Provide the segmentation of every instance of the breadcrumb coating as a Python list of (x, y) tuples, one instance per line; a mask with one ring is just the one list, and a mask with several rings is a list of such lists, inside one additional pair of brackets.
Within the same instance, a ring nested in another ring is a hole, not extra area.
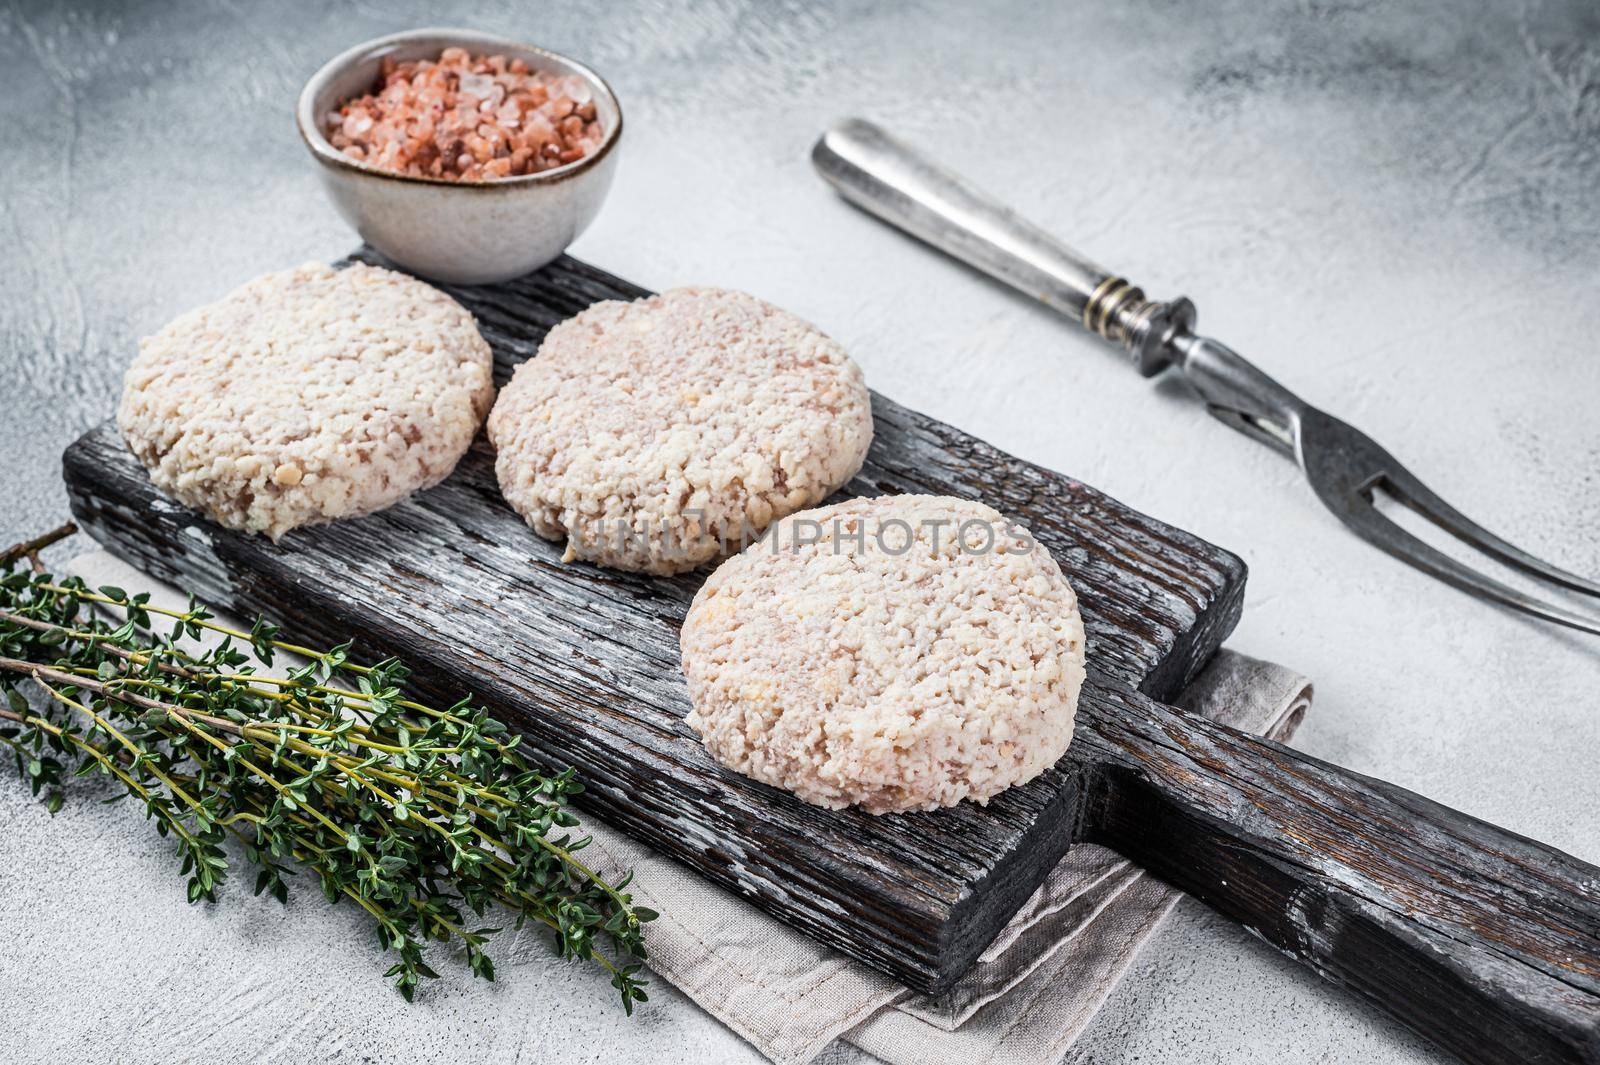
[(681, 629), (682, 663), (693, 705), (688, 721), (717, 761), (752, 778), (792, 791), (806, 801), (834, 809), (857, 804), (871, 813), (935, 809), (971, 799), (980, 803), (1039, 774), (1062, 757), (1069, 744), (1084, 671), (1085, 637), (1074, 593), (1051, 555), (1022, 529), (984, 504), (946, 497), (907, 495), (852, 500), (791, 516), (775, 525), (764, 539), (719, 566), (696, 596)]
[(404, 274), (359, 264), (337, 271), (323, 263), (310, 263), (255, 279), (214, 303), (189, 312), (144, 341), (126, 374), (117, 420), (127, 445), (149, 471), (155, 486), (227, 527), (279, 538), (297, 526), (373, 513), (445, 478), (467, 450), (493, 400), (492, 356), (471, 315), (450, 297)]
[(858, 472), (872, 438), (870, 398), (859, 369), (838, 344), (804, 321), (747, 293), (690, 286), (634, 302), (602, 301), (552, 329), (535, 358), (521, 365), (498, 399), (487, 428), (498, 453), (496, 468), (503, 495), (541, 537), (567, 542), (566, 558), (587, 560), (616, 569), (667, 574), (689, 571), (754, 539), (773, 521), (824, 499)]

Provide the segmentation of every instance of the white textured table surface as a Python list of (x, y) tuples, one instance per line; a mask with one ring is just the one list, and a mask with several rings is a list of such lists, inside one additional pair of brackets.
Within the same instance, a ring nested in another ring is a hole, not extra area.
[[(1201, 305), (1204, 326), (1308, 397), (1368, 430), (1461, 508), (1557, 562), (1600, 573), (1600, 200), (1600, 15), (1590, 3), (1411, 4), (1402, 12), (1334, 2), (1116, 5), (758, 3), (567, 5), (317, 3), (161, 4), (6, 4), (0, 11), (6, 255), (0, 260), (3, 486), (0, 540), (53, 526), (65, 509), (57, 456), (74, 435), (109, 413), (137, 336), (257, 273), (349, 251), (354, 239), (322, 198), (289, 117), (297, 87), (331, 53), (375, 34), (446, 19), (535, 41), (589, 60), (613, 82), (629, 116), (621, 171), (609, 205), (573, 253), (646, 285), (707, 281), (747, 288), (815, 320), (848, 346), (879, 390), (1240, 552), (1252, 569), (1239, 647), (1310, 673), (1320, 694), (1299, 746), (1600, 862), (1600, 644), (1506, 616), (1416, 574), (1359, 543), (1318, 507), (1292, 465), (1213, 420), (1176, 387), (1152, 384), (1043, 310), (896, 236), (835, 200), (810, 171), (807, 149), (828, 121), (851, 112), (873, 117), (958, 167), (1155, 294), (1187, 293)], [(742, 1043), (670, 991), (626, 1022), (592, 973), (547, 961), (542, 940), (503, 949), (498, 986), (475, 985), (454, 965), (412, 1008), (387, 989), (364, 922), (308, 896), (286, 911), (237, 887), (215, 909), (187, 908), (166, 846), (132, 810), (75, 799), (50, 820), (8, 771), (0, 777), (0, 1036), (7, 1059), (563, 1059), (626, 1062), (752, 1058)], [(1084, 1062), (1435, 1061), (1435, 1052), (1192, 902), (1185, 904), (1077, 1048)]]

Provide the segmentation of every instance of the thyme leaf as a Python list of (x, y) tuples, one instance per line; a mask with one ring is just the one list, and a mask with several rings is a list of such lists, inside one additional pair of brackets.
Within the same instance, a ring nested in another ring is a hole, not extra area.
[[(496, 969), (485, 947), (502, 929), (479, 920), (494, 906), (512, 911), (517, 929), (530, 919), (549, 927), (557, 956), (594, 962), (608, 971), (626, 1012), (645, 1000), (643, 926), (657, 914), (632, 904), (629, 874), (613, 885), (577, 856), (591, 840), (568, 832), (578, 824), (566, 801), (583, 789), (571, 769), (553, 773), (530, 764), (505, 726), (467, 698), (441, 710), (406, 695), (407, 668), (395, 658), (364, 666), (353, 660), (349, 641), (324, 651), (286, 641), (277, 627), (258, 618), (246, 632), (225, 627), (192, 595), (185, 610), (159, 608), (144, 594), (52, 575), (39, 564), (38, 551), (73, 531), (66, 527), (0, 554), (0, 747), (52, 816), (60, 810), (71, 779), (97, 775), (111, 778), (173, 844), (189, 902), (212, 902), (240, 858), (255, 868), (254, 893), (288, 901), (289, 880), (305, 872), (330, 903), (353, 903), (372, 916), (380, 946), (396, 958), (386, 974), (409, 1002), (423, 979), (438, 976), (425, 958), (430, 943), (459, 942), (473, 976), (493, 981)], [(278, 678), (262, 673), (280, 655), (300, 656), (306, 663)], [(203, 650), (189, 642), (203, 637), (216, 641)], [(31, 682), (41, 696), (30, 701), (23, 688)]]

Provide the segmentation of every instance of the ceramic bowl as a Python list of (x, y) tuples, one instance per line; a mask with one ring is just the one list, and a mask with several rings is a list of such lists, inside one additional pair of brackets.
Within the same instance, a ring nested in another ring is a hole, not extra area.
[[(364, 240), (394, 262), (425, 277), (447, 282), (473, 284), (501, 281), (527, 273), (555, 259), (592, 221), (612, 184), (622, 127), (622, 112), (610, 87), (587, 66), (549, 51), (471, 30), (423, 29), (378, 38), (354, 47), (330, 61), (308, 81), (297, 102), (297, 124), (333, 204)], [(531, 68), (562, 76), (577, 75), (589, 83), (604, 136), (599, 148), (581, 160), (539, 173), (481, 182), (453, 182), (391, 173), (348, 158), (328, 141), (320, 125), (324, 117), (349, 99), (374, 89), (382, 59), (434, 58), (450, 46), (523, 59)]]

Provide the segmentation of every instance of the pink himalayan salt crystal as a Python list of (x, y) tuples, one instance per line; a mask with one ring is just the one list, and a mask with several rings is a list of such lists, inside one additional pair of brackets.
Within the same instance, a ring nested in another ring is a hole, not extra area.
[(351, 159), (398, 173), (456, 181), (487, 181), (538, 172), (577, 161), (596, 150), (603, 139), (590, 85), (579, 76), (558, 76), (530, 70), (524, 61), (500, 55), (472, 56), (462, 48), (446, 48), (437, 60), (383, 61), (377, 90), (349, 101), (324, 119), (325, 132), (333, 146)]

